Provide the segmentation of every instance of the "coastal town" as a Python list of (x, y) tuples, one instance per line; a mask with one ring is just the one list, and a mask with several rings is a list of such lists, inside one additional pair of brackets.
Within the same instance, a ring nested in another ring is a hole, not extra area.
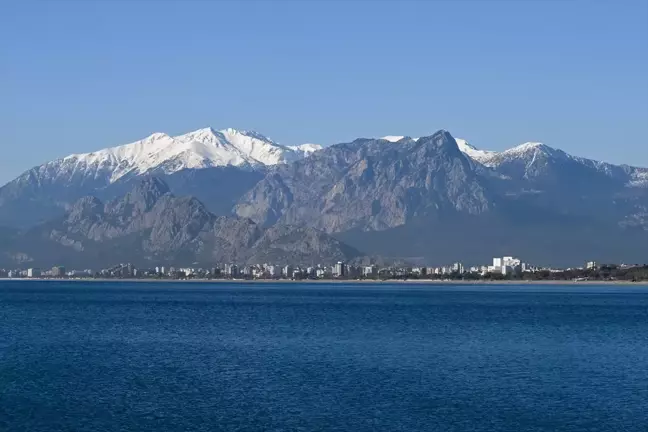
[(120, 264), (97, 270), (87, 269), (67, 269), (63, 266), (57, 266), (47, 269), (34, 268), (14, 269), (0, 269), (0, 278), (15, 279), (117, 279), (140, 280), (321, 280), (427, 280), (440, 281), (447, 280), (484, 281), (525, 280), (568, 280), (577, 281), (600, 280), (643, 281), (648, 280), (648, 265), (630, 264), (599, 264), (594, 261), (588, 261), (582, 267), (564, 268), (541, 267), (529, 264), (516, 257), (494, 257), (491, 264), (467, 267), (460, 262), (445, 266), (435, 267), (356, 265), (340, 262), (329, 265), (318, 264), (313, 266), (264, 264), (240, 265), (230, 263), (217, 265), (210, 268), (194, 267), (157, 266), (153, 268), (140, 268), (128, 263)]

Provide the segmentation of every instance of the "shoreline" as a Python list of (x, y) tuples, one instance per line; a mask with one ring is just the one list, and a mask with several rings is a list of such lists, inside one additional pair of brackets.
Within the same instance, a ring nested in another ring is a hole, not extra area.
[(186, 283), (209, 284), (299, 284), (372, 284), (435, 285), (468, 285), (472, 286), (515, 285), (604, 285), (644, 286), (648, 289), (648, 281), (601, 281), (597, 280), (585, 281), (563, 280), (541, 280), (537, 281), (527, 280), (507, 280), (497, 281), (475, 280), (444, 280), (422, 279), (390, 280), (298, 280), (279, 279), (277, 280), (261, 279), (246, 280), (242, 279), (142, 279), (130, 278), (122, 279), (100, 278), (61, 279), (45, 278), (2, 278), (0, 281), (37, 282), (87, 282), (142, 283)]

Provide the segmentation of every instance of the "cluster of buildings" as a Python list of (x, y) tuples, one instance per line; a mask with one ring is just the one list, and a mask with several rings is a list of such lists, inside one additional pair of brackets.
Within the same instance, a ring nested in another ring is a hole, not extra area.
[(80, 271), (78, 270), (66, 271), (65, 267), (61, 266), (55, 266), (50, 269), (42, 270), (38, 268), (18, 269), (10, 270), (0, 269), (0, 277), (17, 278), (57, 278), (80, 277), (89, 277), (94, 274), (89, 270), (84, 270)]
[(520, 274), (524, 272), (532, 272), (540, 269), (523, 262), (518, 258), (509, 256), (507, 257), (497, 257), (493, 258), (492, 265), (485, 265), (468, 267), (464, 267), (463, 263), (458, 262), (451, 265), (439, 267), (415, 267), (410, 270), (412, 274), (420, 276), (439, 277), (457, 275), (472, 274), (482, 276), (489, 274), (496, 274), (505, 276), (509, 275)]
[[(494, 257), (491, 265), (474, 266), (466, 268), (460, 261), (448, 266), (434, 267), (406, 267), (402, 266), (380, 267), (374, 265), (360, 266), (339, 262), (332, 265), (315, 265), (311, 266), (262, 264), (246, 265), (241, 266), (229, 263), (207, 268), (160, 266), (147, 269), (139, 269), (131, 264), (121, 264), (96, 271), (88, 269), (66, 271), (65, 267), (56, 266), (48, 270), (33, 268), (18, 270), (0, 270), (0, 277), (17, 278), (96, 278), (143, 279), (147, 278), (192, 279), (364, 279), (382, 279), (405, 278), (433, 279), (461, 278), (467, 275), (473, 277), (483, 277), (489, 275), (500, 275), (504, 277), (542, 270), (559, 271), (565, 270), (544, 269), (532, 266), (515, 257)], [(597, 262), (587, 262), (584, 269), (597, 269)]]

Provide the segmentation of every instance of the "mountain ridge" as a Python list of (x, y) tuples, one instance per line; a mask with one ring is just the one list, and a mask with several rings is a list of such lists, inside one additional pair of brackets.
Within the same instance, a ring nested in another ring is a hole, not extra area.
[(230, 262), (242, 264), (260, 259), (279, 264), (309, 264), (351, 259), (361, 255), (359, 251), (328, 235), (310, 228), (279, 225), (266, 230), (247, 219), (213, 215), (196, 197), (176, 197), (165, 182), (155, 177), (146, 177), (124, 195), (105, 203), (93, 196), (84, 197), (76, 201), (65, 215), (35, 227), (0, 246), (0, 259), (6, 266), (27, 262), (40, 266), (64, 265), (73, 266), (104, 266), (126, 261), (146, 266), (157, 263), (175, 265), (198, 263), (207, 266), (217, 262)]
[[(581, 252), (563, 241), (589, 246), (582, 253), (606, 246), (592, 241), (589, 236), (605, 237), (609, 250), (623, 251), (624, 243), (632, 253), (648, 252), (648, 245), (637, 244), (648, 232), (648, 169), (611, 164), (574, 156), (541, 143), (529, 142), (501, 152), (481, 150), (443, 130), (426, 137), (389, 136), (376, 139), (363, 138), (322, 148), (318, 145), (282, 146), (257, 133), (205, 128), (174, 138), (160, 132), (132, 147), (89, 156), (91, 168), (76, 164), (78, 157), (68, 157), (63, 165), (49, 163), (33, 169), (0, 189), (0, 226), (29, 228), (72, 211), (78, 199), (91, 194), (106, 204), (129, 194), (143, 178), (160, 177), (169, 189), (153, 200), (181, 205), (188, 211), (200, 208), (190, 200), (171, 199), (168, 195), (192, 196), (214, 217), (231, 217), (234, 211), (241, 218), (250, 218), (264, 230), (277, 226), (292, 226), (291, 231), (315, 229), (351, 243), (358, 250), (393, 257), (407, 250), (402, 243), (408, 238), (412, 250), (433, 259), (436, 255), (435, 237), (446, 250), (478, 251), (474, 237), (488, 238), (499, 245), (510, 244), (523, 251), (530, 244), (538, 244), (551, 259), (547, 241), (562, 245), (562, 251)], [(114, 228), (97, 226), (91, 232), (103, 241), (114, 241), (104, 235)], [(306, 253), (302, 248), (286, 245), (281, 254)], [(439, 233), (438, 237), (415, 234), (422, 227)], [(90, 199), (79, 216), (100, 206)], [(54, 236), (63, 242), (70, 241), (58, 230)], [(115, 222), (109, 210), (103, 224)], [(304, 235), (317, 243), (317, 236), (304, 230)], [(132, 207), (152, 218), (158, 214)], [(212, 245), (225, 245), (222, 240), (210, 239)], [(375, 244), (375, 250), (365, 250), (363, 244)], [(134, 229), (153, 222), (140, 221)], [(135, 200), (146, 207), (145, 197)], [(518, 244), (507, 238), (514, 235)], [(138, 168), (142, 159), (148, 164)]]
[[(238, 190), (258, 180), (268, 168), (278, 164), (289, 163), (308, 156), (321, 147), (316, 144), (305, 144), (291, 147), (281, 145), (257, 132), (241, 131), (231, 128), (218, 130), (209, 127), (174, 136), (158, 132), (136, 142), (87, 153), (69, 155), (30, 169), (0, 188), (0, 225), (30, 226), (61, 214), (77, 199), (88, 194), (98, 194), (103, 198), (110, 199), (129, 187), (131, 181), (145, 175), (166, 176), (170, 182), (186, 186), (180, 193), (195, 194), (210, 204), (210, 210), (224, 213), (223, 206), (217, 203), (211, 205), (214, 195), (228, 203), (228, 212), (239, 195)], [(230, 195), (225, 191), (216, 194), (205, 187), (201, 188), (188, 184), (193, 180), (203, 177), (221, 182), (234, 190)], [(211, 169), (214, 175), (193, 175), (192, 173)]]
[[(429, 137), (414, 138), (394, 136), (389, 139), (359, 139), (352, 142), (328, 147), (308, 158), (276, 169), (241, 198), (235, 209), (239, 216), (248, 217), (263, 225), (288, 224), (314, 227), (333, 234), (352, 246), (366, 248), (367, 253), (397, 257), (410, 250), (422, 258), (439, 262), (444, 255), (470, 260), (487, 259), (487, 250), (503, 251), (501, 245), (510, 244), (509, 253), (524, 253), (548, 264), (573, 264), (575, 255), (586, 256), (590, 253), (605, 257), (607, 251), (615, 251), (626, 259), (638, 258), (648, 253), (648, 188), (629, 182), (642, 169), (613, 166), (575, 157), (540, 144), (527, 144), (505, 153), (503, 158), (484, 164), (469, 156), (448, 132), (442, 130)], [(561, 246), (563, 253), (551, 252), (550, 243)], [(490, 245), (482, 245), (479, 238), (488, 239)], [(502, 154), (487, 154), (494, 159)]]

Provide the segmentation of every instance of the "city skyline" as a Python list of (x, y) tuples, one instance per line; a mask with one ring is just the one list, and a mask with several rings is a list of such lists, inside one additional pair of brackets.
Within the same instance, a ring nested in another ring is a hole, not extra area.
[(467, 267), (461, 262), (439, 267), (403, 265), (352, 264), (342, 261), (331, 265), (321, 264), (304, 265), (296, 264), (250, 264), (246, 265), (228, 264), (216, 264), (208, 268), (191, 266), (159, 266), (144, 268), (138, 267), (130, 263), (115, 265), (97, 270), (88, 269), (66, 271), (65, 266), (55, 266), (50, 269), (31, 267), (24, 269), (0, 269), (0, 278), (57, 280), (62, 279), (85, 279), (157, 280), (161, 279), (176, 280), (242, 280), (246, 281), (267, 280), (319, 281), (342, 280), (406, 280), (453, 281), (488, 281), (495, 282), (505, 280), (571, 280), (575, 282), (582, 282), (590, 280), (620, 280), (628, 282), (639, 282), (648, 278), (648, 264), (600, 264), (595, 261), (587, 261), (584, 266), (564, 268), (535, 266), (524, 262), (520, 259), (512, 256), (503, 257), (493, 257), (492, 264)]

